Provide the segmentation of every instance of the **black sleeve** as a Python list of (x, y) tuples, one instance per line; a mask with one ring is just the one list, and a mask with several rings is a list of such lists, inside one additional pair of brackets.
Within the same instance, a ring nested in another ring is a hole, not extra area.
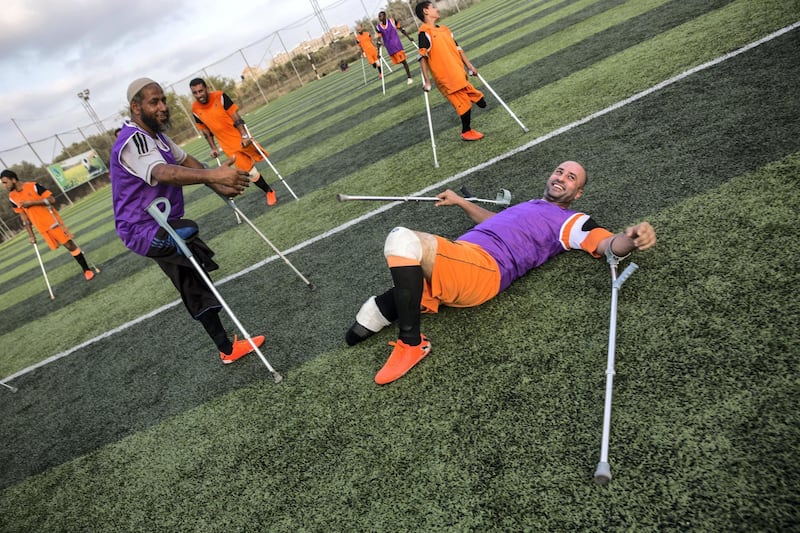
[(426, 33), (422, 32), (420, 32), (418, 36), (418, 45), (420, 49), (424, 48), (429, 50), (430, 46), (430, 42)]
[(223, 105), (224, 109), (228, 110), (234, 103), (230, 97), (225, 93), (224, 92), (222, 96), (223, 98)]

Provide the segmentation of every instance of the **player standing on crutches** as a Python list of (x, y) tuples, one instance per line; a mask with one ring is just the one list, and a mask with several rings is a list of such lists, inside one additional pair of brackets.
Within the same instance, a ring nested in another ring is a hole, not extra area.
[(16, 173), (10, 170), (3, 170), (0, 174), (0, 180), (9, 193), (9, 199), (13, 206), (14, 211), (18, 213), (29, 235), (30, 242), (36, 245), (36, 240), (33, 227), (40, 233), (50, 249), (54, 250), (60, 245), (64, 246), (80, 266), (87, 281), (93, 279), (95, 274), (81, 250), (73, 240), (74, 236), (66, 227), (58, 212), (53, 208), (55, 201), (51, 191), (34, 182), (20, 182)]
[[(259, 349), (259, 347), (263, 342), (263, 336), (252, 338), (247, 332), (219, 293), (208, 275), (200, 264), (187, 244), (175, 228), (173, 228), (167, 218), (171, 211), (171, 206), (168, 200), (164, 197), (155, 199), (148, 207), (147, 211), (168, 235), (180, 251), (180, 254), (190, 261), (195, 270), (228, 314), (244, 337), (245, 341), (249, 344), (246, 348), (256, 352), (269, 371), (271, 372), (276, 383), (280, 383), (282, 379), (281, 375), (277, 373)], [(223, 357), (223, 363), (231, 361)]]
[(473, 75), (477, 75), (477, 70), (456, 41), (450, 29), (437, 23), (440, 17), (437, 7), (431, 1), (420, 1), (415, 8), (415, 15), (424, 22), (419, 29), (419, 43), (420, 65), (423, 81), (423, 91), (428, 92), (432, 89), (431, 76), (439, 90), (455, 109), (462, 123), (461, 139), (467, 141), (475, 141), (482, 139), (485, 135), (471, 128), (471, 111), (473, 102), (480, 108), (486, 107), (486, 102), (482, 93), (475, 88), (468, 80), (465, 68)]
[[(147, 77), (132, 81), (127, 91), (131, 120), (125, 122), (111, 152), (112, 199), (117, 233), (127, 248), (136, 253), (154, 260), (177, 289), (187, 310), (203, 327), (218, 349), (221, 361), (226, 364), (237, 360), (265, 342), (263, 336), (242, 340), (230, 339), (219, 317), (223, 305), (205, 281), (204, 276), (194, 268), (195, 260), (205, 274), (219, 267), (213, 260), (214, 253), (199, 237), (199, 228), (195, 222), (184, 218), (183, 185), (204, 184), (228, 198), (239, 195), (250, 185), (249, 172), (235, 168), (231, 159), (216, 168), (205, 169), (202, 163), (185, 152), (163, 133), (169, 123), (169, 111), (163, 90), (159, 84)], [(156, 200), (163, 197), (170, 207), (164, 216), (175, 233), (191, 252), (192, 260), (182, 250), (176, 238), (148, 213), (149, 206)]]
[(204, 79), (197, 78), (190, 80), (190, 89), (195, 100), (192, 104), (192, 110), (197, 128), (207, 141), (211, 151), (211, 157), (219, 157), (219, 149), (216, 145), (215, 138), (219, 143), (222, 150), (229, 158), (235, 160), (236, 167), (249, 173), (252, 182), (265, 193), (267, 205), (271, 206), (277, 203), (276, 193), (264, 179), (256, 165), (268, 156), (260, 148), (247, 130), (244, 120), (239, 116), (237, 104), (233, 102), (227, 94), (221, 91), (209, 92)]
[(382, 67), (379, 59), (378, 52), (372, 41), (372, 36), (368, 31), (364, 30), (361, 24), (356, 26), (355, 38), (358, 45), (362, 52), (362, 55), (373, 68), (377, 69), (378, 75), (382, 80), (383, 74)]

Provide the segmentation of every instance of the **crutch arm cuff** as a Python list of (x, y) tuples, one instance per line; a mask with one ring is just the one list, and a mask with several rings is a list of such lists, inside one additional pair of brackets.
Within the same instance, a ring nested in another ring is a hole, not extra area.
[(616, 238), (617, 238), (621, 235), (617, 234), (612, 237), (605, 251), (605, 255), (607, 260), (609, 264), (618, 264), (622, 260), (630, 256), (631, 252), (621, 256), (616, 255), (613, 250), (613, 244)]

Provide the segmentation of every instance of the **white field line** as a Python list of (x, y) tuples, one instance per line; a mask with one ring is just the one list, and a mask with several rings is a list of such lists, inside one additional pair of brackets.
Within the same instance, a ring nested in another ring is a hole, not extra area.
[[(422, 196), (429, 192), (440, 189), (447, 184), (484, 169), (598, 118), (639, 100), (651, 94), (686, 78), (694, 74), (712, 67), (783, 35), (800, 27), (800, 20), (747, 45), (690, 69), (603, 109), (530, 141), (512, 150), (488, 160), (481, 164), (465, 170), (407, 196)], [(66, 356), (85, 347), (109, 337), (157, 315), (181, 303), (180, 299), (174, 301), (71, 348), (15, 373), (0, 381), (2, 384)], [(400, 200), (383, 206), (310, 239), (296, 245), (284, 251), (284, 255), (300, 250), (312, 244), (346, 230), (366, 220), (404, 203)], [(251, 272), (279, 258), (276, 254), (239, 272), (222, 279), (215, 285), (221, 285)]]

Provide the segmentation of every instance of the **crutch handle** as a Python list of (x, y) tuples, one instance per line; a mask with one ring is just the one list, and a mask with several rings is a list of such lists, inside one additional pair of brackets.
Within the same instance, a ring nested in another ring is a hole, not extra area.
[[(168, 232), (187, 259), (193, 257), (192, 253), (184, 241), (171, 226), (168, 222), (167, 216), (171, 211), (171, 205), (168, 199), (164, 197), (157, 198), (148, 206), (147, 211), (159, 224), (163, 228)], [(161, 204), (165, 205), (163, 210), (158, 207)]]
[(638, 265), (633, 262), (629, 264), (613, 283), (613, 288), (619, 289), (626, 280), (638, 269)]

